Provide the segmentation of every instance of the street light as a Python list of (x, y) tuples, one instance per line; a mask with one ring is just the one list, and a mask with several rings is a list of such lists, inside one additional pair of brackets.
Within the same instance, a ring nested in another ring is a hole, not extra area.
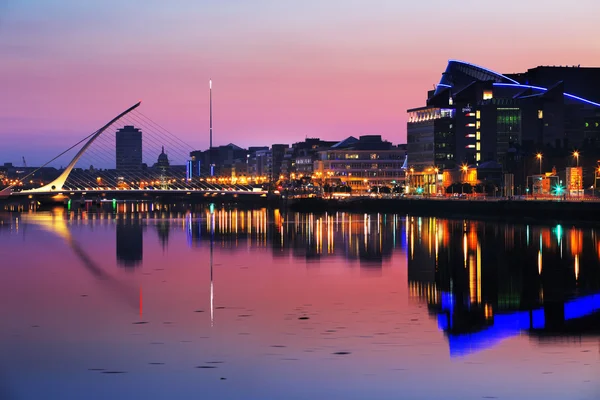
[(539, 174), (542, 175), (542, 153), (538, 153), (537, 152), (536, 157), (539, 161)]
[(466, 165), (462, 165), (461, 167), (461, 171), (465, 173), (464, 174), (463, 182), (461, 182), (461, 193), (464, 194), (464, 180), (466, 180), (466, 176), (468, 171), (468, 166)]
[(573, 154), (573, 155), (576, 159), (576, 165), (578, 168), (579, 162), (579, 155), (580, 155), (578, 151), (574, 151)]

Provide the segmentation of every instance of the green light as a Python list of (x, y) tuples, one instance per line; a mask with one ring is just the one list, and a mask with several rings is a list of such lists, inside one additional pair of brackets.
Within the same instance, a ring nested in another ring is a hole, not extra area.
[(113, 208), (116, 208), (116, 199), (112, 199), (112, 204)]
[(557, 196), (559, 196), (563, 194), (564, 192), (564, 187), (559, 184), (556, 184), (553, 189), (553, 194)]
[(209, 210), (210, 210), (210, 214), (214, 214), (214, 210), (215, 208), (214, 203), (210, 203)]
[(416, 190), (417, 194), (421, 194), (423, 193), (423, 189), (422, 187), (418, 187)]
[(562, 234), (562, 226), (559, 224), (558, 224), (555, 229), (555, 233), (557, 237), (558, 243), (560, 245)]
[(68, 205), (68, 210), (72, 209), (71, 208), (71, 199), (69, 199), (68, 202), (67, 207)]

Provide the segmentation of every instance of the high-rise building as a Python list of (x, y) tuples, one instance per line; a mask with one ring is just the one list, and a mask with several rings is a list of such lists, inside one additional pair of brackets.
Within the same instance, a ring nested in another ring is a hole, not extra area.
[(138, 170), (142, 168), (142, 131), (134, 126), (128, 125), (116, 131), (116, 169), (119, 171), (125, 171)]

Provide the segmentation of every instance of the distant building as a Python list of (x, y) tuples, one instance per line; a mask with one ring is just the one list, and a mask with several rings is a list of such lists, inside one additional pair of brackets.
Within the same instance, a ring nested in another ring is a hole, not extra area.
[(245, 160), (248, 153), (246, 150), (232, 143), (228, 145), (213, 147), (204, 151), (200, 150), (190, 152), (191, 164), (190, 168), (193, 172), (193, 176), (230, 176), (233, 166), (240, 160)]
[(140, 170), (142, 167), (142, 133), (140, 129), (128, 125), (116, 131), (116, 167), (117, 171), (131, 171)]
[(156, 166), (161, 169), (168, 169), (170, 165), (170, 163), (167, 154), (165, 153), (164, 146), (162, 146), (162, 150), (158, 157)]
[(289, 144), (273, 144), (271, 150), (272, 163), (271, 167), (271, 171), (269, 177), (271, 181), (277, 181), (281, 174), (282, 165), (285, 154), (289, 147)]
[(326, 150), (319, 151), (317, 160), (314, 164), (314, 170), (315, 180), (331, 186), (348, 185), (356, 192), (366, 192), (373, 187), (387, 186), (391, 187), (404, 181), (404, 172), (403, 167), (405, 156), (405, 150), (394, 146), (389, 142), (383, 141), (380, 135), (364, 135), (358, 139), (350, 137)]

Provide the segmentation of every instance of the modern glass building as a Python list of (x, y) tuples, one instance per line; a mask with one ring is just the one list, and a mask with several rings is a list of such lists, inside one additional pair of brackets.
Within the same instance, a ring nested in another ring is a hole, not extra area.
[(600, 68), (566, 67), (538, 67), (518, 74), (501, 74), (480, 66), (457, 60), (450, 60), (436, 88), (428, 93), (428, 98), (425, 106), (408, 110), (407, 136), (408, 148), (408, 166), (418, 171), (433, 167), (441, 170), (466, 165), (476, 166), (486, 161), (494, 161), (502, 165), (503, 171), (514, 173), (517, 181), (524, 179), (536, 165), (530, 157), (538, 152), (544, 153), (544, 170), (549, 170), (554, 166), (564, 170), (568, 165), (568, 155), (575, 149), (586, 149), (590, 162), (595, 163), (600, 155), (600, 127), (595, 126), (600, 120)]

